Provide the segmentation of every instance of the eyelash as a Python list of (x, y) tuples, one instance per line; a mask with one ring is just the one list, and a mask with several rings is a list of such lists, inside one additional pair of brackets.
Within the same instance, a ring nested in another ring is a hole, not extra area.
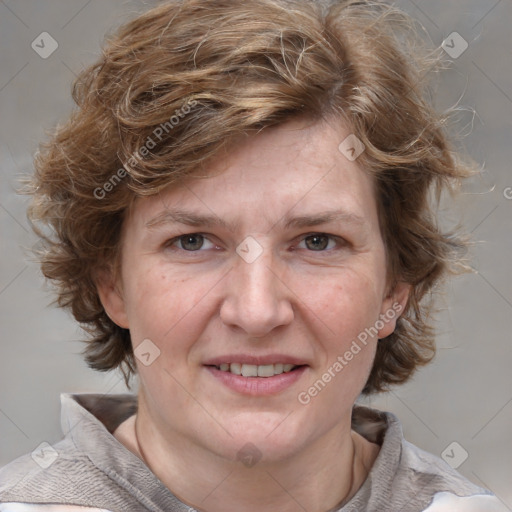
[[(307, 238), (316, 236), (325, 237), (329, 238), (329, 240), (333, 240), (339, 245), (337, 246), (345, 247), (350, 245), (348, 241), (338, 236), (320, 232), (314, 232), (303, 235), (299, 243), (307, 239)], [(199, 232), (192, 232), (179, 235), (169, 240), (164, 243), (164, 248), (168, 248), (171, 249), (174, 244), (184, 238), (188, 236), (202, 236), (206, 240), (210, 241), (210, 243), (214, 243), (208, 238), (206, 234)], [(179, 250), (191, 254), (204, 252), (201, 248), (195, 251), (178, 248), (173, 250)], [(336, 248), (331, 248), (329, 249), (324, 249), (316, 251), (305, 249), (309, 252), (314, 253), (324, 253), (333, 251)]]

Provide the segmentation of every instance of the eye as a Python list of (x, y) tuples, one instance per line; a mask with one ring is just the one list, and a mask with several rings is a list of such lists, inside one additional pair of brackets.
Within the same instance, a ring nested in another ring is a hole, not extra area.
[(307, 249), (314, 251), (319, 252), (332, 249), (336, 246), (336, 242), (340, 238), (331, 235), (320, 233), (314, 233), (316, 234), (307, 235), (303, 240)]
[(180, 249), (189, 252), (194, 252), (198, 251), (204, 247), (205, 242), (210, 243), (211, 247), (206, 247), (207, 249), (215, 246), (212, 243), (200, 233), (191, 233), (179, 236), (166, 242), (166, 247), (172, 247), (178, 244), (178, 249)]
[[(197, 252), (214, 248), (215, 244), (213, 243), (201, 233), (190, 233), (181, 235), (169, 240), (165, 243), (165, 247), (175, 250), (182, 250), (188, 252)], [(337, 245), (342, 246), (348, 243), (340, 237), (323, 233), (314, 233), (303, 237), (298, 246), (313, 252), (326, 252), (335, 249)]]

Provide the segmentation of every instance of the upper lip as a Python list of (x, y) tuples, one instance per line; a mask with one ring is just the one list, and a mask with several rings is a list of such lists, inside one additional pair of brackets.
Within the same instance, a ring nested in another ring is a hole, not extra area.
[(265, 365), (281, 363), (284, 364), (291, 364), (299, 366), (308, 364), (303, 359), (283, 354), (271, 354), (258, 356), (246, 354), (226, 354), (226, 355), (214, 357), (206, 360), (202, 364), (209, 366), (218, 366), (223, 363), (237, 363), (255, 365)]

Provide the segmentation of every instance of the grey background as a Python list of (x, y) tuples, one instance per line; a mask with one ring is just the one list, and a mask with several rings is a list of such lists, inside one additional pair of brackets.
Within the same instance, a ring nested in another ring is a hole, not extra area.
[[(404, 0), (397, 3), (420, 21), (436, 46), (456, 30), (470, 45), (440, 77), (437, 104), (442, 109), (459, 102), (460, 109), (458, 131), (465, 136), (460, 143), (483, 167), (482, 173), (467, 184), (454, 209), (477, 242), (471, 263), (478, 272), (452, 280), (440, 305), (438, 355), (432, 364), (419, 372), (411, 383), (365, 402), (397, 414), (403, 423), (406, 439), (439, 456), (454, 440), (459, 444), (447, 452), (455, 462), (467, 452), (468, 457), (457, 469), (469, 479), (492, 490), (512, 511), (512, 352), (511, 348), (512, 280), (510, 269), (512, 250), (512, 198), (512, 172), (512, 40), (511, 36), (512, 0)], [(119, 373), (99, 374), (87, 369), (81, 358), (81, 332), (70, 315), (48, 305), (52, 297), (37, 268), (24, 251), (36, 242), (29, 229), (25, 215), (27, 199), (15, 193), (20, 176), (32, 172), (31, 157), (46, 130), (68, 114), (71, 107), (70, 86), (76, 72), (96, 58), (105, 33), (154, 2), (81, 0), (0, 0), (0, 318), (1, 340), (0, 377), (0, 466), (44, 442), (55, 443), (61, 436), (59, 420), (59, 392), (123, 393), (124, 385)], [(32, 42), (45, 30), (58, 42), (58, 49), (44, 60), (31, 47)]]

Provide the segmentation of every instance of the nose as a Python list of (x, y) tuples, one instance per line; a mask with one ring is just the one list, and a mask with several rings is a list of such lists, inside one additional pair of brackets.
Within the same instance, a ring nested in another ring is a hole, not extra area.
[(225, 285), (224, 300), (221, 307), (220, 316), (225, 325), (242, 329), (247, 336), (255, 338), (263, 337), (279, 326), (285, 326), (292, 322), (294, 315), (292, 304), (293, 294), (283, 278), (283, 263), (277, 262), (270, 249), (266, 248), (255, 261), (249, 262), (237, 256), (235, 261), (234, 268), (228, 273)]

